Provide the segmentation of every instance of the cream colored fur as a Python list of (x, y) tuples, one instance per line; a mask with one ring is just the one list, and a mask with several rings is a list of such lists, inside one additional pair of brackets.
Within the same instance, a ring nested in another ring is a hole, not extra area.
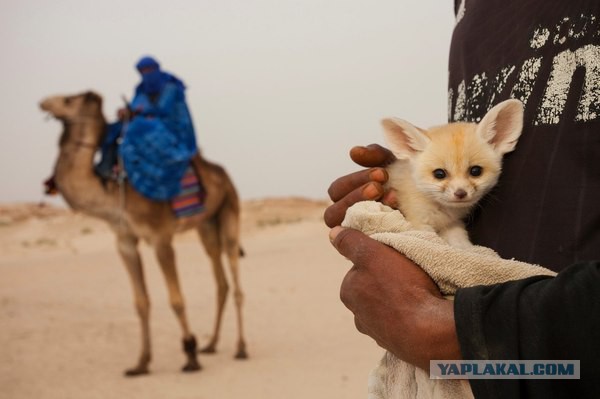
[[(521, 132), (523, 116), (523, 106), (519, 100), (507, 100), (497, 105), (489, 111), (479, 124), (473, 123), (452, 123), (425, 130), (420, 129), (401, 119), (386, 119), (382, 121), (389, 147), (398, 159), (387, 168), (390, 176), (388, 187), (397, 193), (398, 207), (415, 228), (435, 231), (453, 246), (464, 248), (471, 246), (462, 219), (466, 217), (473, 207), (497, 182), (500, 175), (503, 155), (513, 150)], [(445, 177), (437, 179), (434, 175), (434, 171), (442, 171)], [(472, 168), (479, 168), (481, 175), (472, 175)]]
[[(421, 266), (436, 282), (444, 294), (454, 294), (457, 287), (499, 282), (519, 278), (521, 265), (500, 259), (492, 250), (471, 245), (463, 220), (477, 203), (497, 183), (501, 172), (503, 155), (513, 150), (522, 131), (523, 107), (519, 100), (507, 100), (493, 107), (479, 123), (453, 123), (423, 130), (401, 119), (386, 119), (382, 121), (389, 147), (398, 160), (388, 167), (389, 179), (388, 188), (396, 192), (398, 212), (377, 203), (358, 203), (348, 211), (344, 225), (360, 230), (400, 251)], [(472, 394), (468, 382), (456, 380), (430, 381), (427, 371), (419, 369), (386, 352), (379, 365), (372, 372), (369, 378), (369, 399), (471, 398)], [(528, 266), (523, 268), (527, 276), (547, 273), (546, 269)], [(472, 173), (474, 166), (482, 173)], [(442, 178), (434, 176), (442, 170)]]

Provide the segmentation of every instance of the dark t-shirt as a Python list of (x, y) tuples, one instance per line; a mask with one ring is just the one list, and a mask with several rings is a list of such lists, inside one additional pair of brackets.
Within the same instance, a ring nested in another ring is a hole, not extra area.
[(471, 239), (477, 244), (494, 248), (501, 256), (543, 265), (557, 271), (577, 261), (600, 258), (600, 0), (456, 0), (457, 21), (452, 40), (449, 68), (449, 120), (454, 121), (478, 121), (494, 105), (508, 98), (518, 98), (525, 103), (525, 122), (523, 132), (514, 152), (507, 154), (499, 184), (475, 214), (469, 225)]
[(455, 315), (463, 359), (493, 360), (580, 360), (580, 380), (471, 380), (471, 386), (476, 398), (600, 398), (600, 262), (591, 262), (571, 266), (554, 278), (536, 277), (489, 287), (476, 287), (459, 290), (455, 298)]
[(600, 397), (600, 265), (591, 261), (566, 267), (578, 261), (600, 260), (600, 0), (455, 0), (457, 22), (454, 32), (449, 63), (449, 120), (454, 121), (478, 121), (494, 105), (508, 98), (519, 98), (525, 105), (525, 125), (515, 151), (505, 156), (504, 169), (499, 184), (474, 215), (469, 224), (470, 236), (475, 243), (493, 248), (502, 256), (539, 264), (561, 272), (557, 278), (537, 277), (490, 287), (476, 287), (458, 290), (455, 303), (455, 318), (463, 359), (581, 360), (581, 380), (471, 380), (471, 386), (477, 398), (565, 398)]

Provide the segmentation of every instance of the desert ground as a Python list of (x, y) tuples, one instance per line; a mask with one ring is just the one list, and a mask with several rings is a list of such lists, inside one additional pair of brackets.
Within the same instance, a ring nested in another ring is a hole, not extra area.
[[(339, 284), (350, 265), (329, 244), (322, 214), (327, 202), (293, 198), (244, 201), (242, 241), (246, 255), (241, 262), (241, 277), (245, 298), (244, 310), (246, 337), (250, 359), (234, 360), (236, 325), (232, 297), (228, 300), (218, 352), (213, 355), (200, 355), (203, 371), (187, 374), (179, 371), (185, 360), (181, 347), (180, 329), (168, 303), (167, 292), (160, 270), (148, 246), (142, 243), (141, 249), (151, 301), (151, 320), (153, 355), (150, 374), (132, 378), (123, 377), (123, 370), (136, 364), (140, 343), (139, 325), (127, 274), (116, 253), (113, 235), (103, 222), (61, 208), (34, 204), (0, 204), (0, 399), (39, 398), (149, 398), (173, 399), (365, 398), (367, 375), (383, 352), (372, 340), (356, 331), (352, 316), (339, 300)], [(181, 283), (186, 302), (188, 318), (201, 346), (206, 343), (212, 330), (215, 310), (215, 287), (208, 260), (195, 232), (186, 232), (176, 238), (175, 243)]]

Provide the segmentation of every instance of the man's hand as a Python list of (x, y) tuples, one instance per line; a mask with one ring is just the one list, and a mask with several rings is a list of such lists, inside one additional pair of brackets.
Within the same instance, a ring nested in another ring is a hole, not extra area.
[(370, 336), (381, 346), (394, 354), (399, 358), (426, 370), (429, 370), (429, 360), (438, 359), (460, 359), (460, 351), (454, 321), (453, 302), (443, 299), (436, 285), (421, 268), (395, 250), (370, 238), (359, 231), (337, 227), (330, 232), (331, 242), (339, 252), (354, 264), (343, 280), (340, 293), (342, 302), (354, 313), (356, 326), (359, 331)]
[(350, 156), (353, 161), (362, 166), (370, 168), (341, 177), (332, 183), (328, 191), (330, 197), (334, 203), (326, 209), (324, 216), (325, 222), (330, 228), (341, 224), (345, 216), (346, 210), (355, 203), (366, 200), (383, 200), (383, 202), (388, 202), (393, 201), (387, 197), (383, 187), (388, 179), (388, 174), (384, 168), (396, 159), (390, 151), (376, 144), (373, 144), (366, 147), (361, 146), (352, 148), (350, 152)]
[(119, 121), (123, 121), (127, 119), (131, 119), (132, 113), (127, 107), (122, 107), (117, 110), (117, 118)]
[(372, 337), (379, 345), (393, 353), (399, 358), (427, 370), (431, 359), (460, 359), (460, 352), (454, 322), (453, 303), (442, 298), (436, 285), (423, 270), (399, 252), (370, 238), (359, 231), (338, 227), (343, 220), (347, 209), (355, 203), (366, 200), (377, 200), (395, 206), (394, 193), (385, 193), (384, 186), (389, 176), (384, 168), (396, 160), (390, 151), (376, 144), (365, 147), (355, 147), (349, 152), (352, 160), (367, 169), (341, 177), (332, 183), (328, 192), (334, 203), (326, 209), (324, 216), (325, 222), (332, 229), (330, 235), (331, 242), (339, 252), (353, 263), (342, 284), (340, 294), (343, 303), (354, 313), (356, 326), (359, 331)]

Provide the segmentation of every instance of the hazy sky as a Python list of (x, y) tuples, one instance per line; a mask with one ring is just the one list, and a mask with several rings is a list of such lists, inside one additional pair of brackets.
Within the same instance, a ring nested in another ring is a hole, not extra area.
[(0, 114), (3, 130), (0, 136), (0, 202), (41, 200), (42, 182), (51, 172), (57, 152), (57, 142), (61, 127), (57, 121), (46, 119), (36, 104), (44, 97), (53, 94), (72, 94), (92, 88), (104, 97), (104, 113), (112, 119), (123, 95), (130, 97), (139, 77), (133, 66), (141, 55), (155, 55), (164, 69), (178, 75), (188, 85), (187, 96), (195, 125), (198, 142), (205, 157), (227, 168), (243, 199), (294, 195), (325, 199), (327, 186), (334, 178), (356, 169), (346, 154), (353, 145), (383, 142), (379, 119), (388, 116), (398, 116), (425, 127), (446, 121), (447, 54), (454, 21), (452, 1), (428, 0), (191, 0), (187, 1), (117, 0), (0, 0), (0, 80)]

